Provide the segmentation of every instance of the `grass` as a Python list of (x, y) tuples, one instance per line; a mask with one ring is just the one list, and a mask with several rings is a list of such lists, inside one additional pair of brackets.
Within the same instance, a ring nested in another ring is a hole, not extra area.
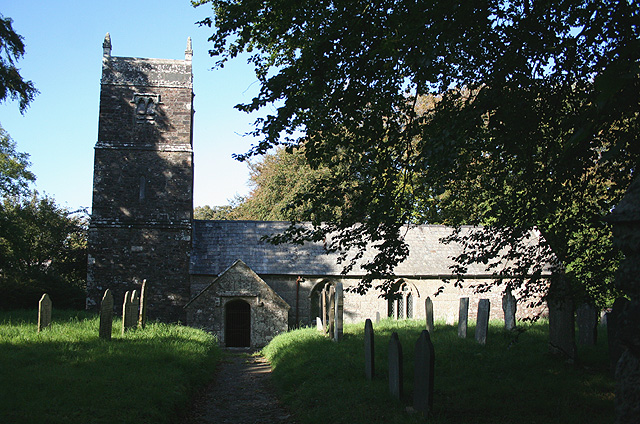
[[(474, 327), (469, 328), (469, 339), (457, 338), (457, 327), (437, 323), (432, 338), (436, 354), (434, 409), (429, 418), (429, 423), (613, 423), (614, 383), (608, 371), (606, 337), (601, 337), (596, 347), (580, 347), (580, 363), (569, 364), (547, 353), (548, 326), (544, 323), (523, 326), (524, 332), (518, 336), (504, 331), (500, 322), (491, 324), (486, 347), (477, 344), (473, 338)], [(386, 320), (374, 326), (375, 340), (375, 379), (370, 382), (364, 378), (363, 337), (364, 324), (345, 326), (344, 341), (335, 344), (312, 328), (298, 330), (277, 336), (262, 352), (273, 365), (273, 379), (283, 400), (304, 423), (414, 423), (426, 421), (420, 415), (408, 413), (406, 407), (412, 404), (414, 345), (423, 327), (423, 322)], [(397, 331), (403, 347), (404, 365), (404, 396), (399, 402), (388, 395), (387, 366), (388, 342), (392, 331)]]
[(52, 326), (37, 334), (37, 319), (35, 311), (0, 313), (0, 423), (45, 423), (169, 423), (177, 419), (183, 411), (195, 389), (209, 380), (221, 354), (214, 337), (204, 332), (184, 326), (151, 323), (143, 330), (135, 330), (120, 336), (120, 321), (114, 321), (112, 342), (108, 342), (98, 338), (98, 320), (96, 316), (82, 312), (68, 312), (54, 310)]

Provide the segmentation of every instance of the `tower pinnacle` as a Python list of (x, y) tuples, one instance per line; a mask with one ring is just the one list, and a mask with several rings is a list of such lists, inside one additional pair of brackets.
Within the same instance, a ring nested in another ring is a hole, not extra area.
[(103, 46), (103, 56), (108, 57), (112, 56), (111, 55), (111, 51), (112, 47), (111, 41), (110, 34), (107, 32), (104, 39)]

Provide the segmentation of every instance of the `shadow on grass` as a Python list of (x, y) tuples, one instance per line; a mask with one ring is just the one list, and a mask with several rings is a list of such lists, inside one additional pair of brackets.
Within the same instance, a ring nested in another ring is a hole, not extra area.
[[(585, 359), (574, 366), (547, 354), (548, 329), (545, 323), (520, 327), (525, 331), (519, 334), (504, 331), (498, 323), (491, 326), (486, 347), (479, 345), (473, 338), (474, 327), (470, 328), (466, 339), (457, 338), (457, 327), (437, 324), (432, 337), (436, 357), (434, 410), (428, 422), (437, 423), (577, 423), (613, 421), (613, 381), (607, 370), (606, 339), (602, 337), (597, 347), (581, 347), (580, 355)], [(384, 321), (374, 326), (375, 340), (375, 378), (371, 382), (364, 379), (363, 325), (346, 326), (342, 343), (334, 343), (313, 329), (303, 329), (279, 336), (263, 350), (274, 366), (274, 380), (286, 403), (307, 423), (336, 422), (349, 423), (390, 422), (423, 422), (424, 418), (406, 413), (406, 407), (412, 404), (413, 378), (413, 354), (416, 341), (423, 327), (420, 321)], [(387, 360), (388, 341), (393, 331), (397, 331), (403, 347), (405, 394), (399, 403), (388, 395)]]

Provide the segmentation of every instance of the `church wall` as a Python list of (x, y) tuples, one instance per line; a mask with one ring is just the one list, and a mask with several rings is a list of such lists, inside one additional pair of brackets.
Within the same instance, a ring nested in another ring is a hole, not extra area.
[[(412, 296), (414, 319), (425, 319), (425, 299), (430, 297), (434, 305), (434, 319), (451, 324), (458, 323), (459, 303), (461, 297), (469, 297), (469, 322), (475, 322), (479, 299), (490, 299), (490, 320), (500, 320), (504, 318), (502, 307), (502, 291), (504, 287), (497, 287), (485, 293), (473, 293), (472, 289), (459, 289), (450, 284), (445, 285), (445, 289), (437, 296), (433, 296), (444, 283), (439, 279), (412, 279), (408, 278), (403, 280), (408, 290), (404, 293), (402, 318), (406, 318), (406, 295), (410, 292)], [(388, 315), (388, 301), (380, 296), (380, 292), (371, 288), (365, 295), (349, 292), (348, 288), (356, 286), (359, 280), (357, 278), (305, 277), (298, 294), (298, 325), (315, 325), (315, 316), (312, 311), (316, 312), (317, 308), (312, 306), (312, 302), (318, 302), (311, 297), (313, 288), (325, 281), (331, 283), (342, 282), (345, 289), (344, 310), (344, 319), (346, 323), (362, 322), (368, 318), (375, 321), (377, 312), (382, 320)], [(289, 314), (289, 324), (292, 329), (296, 323), (296, 276), (261, 275), (261, 276), (291, 307)], [(517, 318), (519, 319), (545, 313), (545, 307), (528, 308), (526, 303), (518, 303)], [(465, 287), (490, 280), (470, 279), (465, 281)], [(397, 303), (393, 306), (397, 317)]]

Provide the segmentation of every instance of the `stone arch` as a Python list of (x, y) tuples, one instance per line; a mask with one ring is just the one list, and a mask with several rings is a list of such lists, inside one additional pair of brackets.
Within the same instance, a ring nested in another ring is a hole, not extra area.
[(230, 299), (225, 305), (224, 325), (225, 331), (225, 343), (226, 347), (251, 347), (251, 307), (249, 303), (242, 299)]
[(323, 326), (326, 328), (330, 320), (329, 312), (330, 306), (330, 288), (335, 286), (336, 282), (326, 278), (324, 278), (315, 283), (310, 291), (309, 298), (309, 302), (310, 306), (309, 310), (310, 314), (309, 318), (312, 325), (316, 322), (316, 317), (320, 317), (323, 323)]

